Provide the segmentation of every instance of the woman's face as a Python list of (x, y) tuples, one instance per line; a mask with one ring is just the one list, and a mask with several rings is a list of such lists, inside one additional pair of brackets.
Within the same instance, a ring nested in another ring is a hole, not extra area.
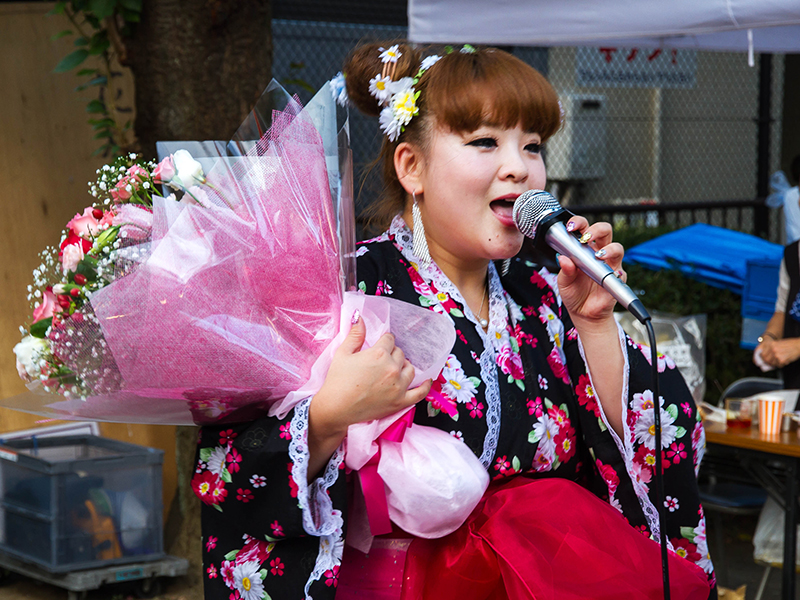
[(461, 261), (508, 259), (519, 251), (523, 239), (512, 218), (513, 201), (522, 193), (531, 189), (544, 189), (546, 174), (541, 152), (541, 138), (539, 134), (523, 131), (520, 126), (511, 129), (485, 125), (470, 133), (458, 133), (436, 129), (424, 158), (420, 182), (422, 195), (420, 205), (427, 238), (433, 255), (444, 252)]

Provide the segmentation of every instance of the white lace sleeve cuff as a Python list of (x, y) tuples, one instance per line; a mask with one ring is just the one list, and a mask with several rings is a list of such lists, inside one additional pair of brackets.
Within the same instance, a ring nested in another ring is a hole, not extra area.
[(296, 406), (290, 424), (291, 440), (289, 446), (289, 456), (293, 464), (292, 477), (298, 489), (298, 504), (302, 512), (304, 528), (307, 534), (314, 536), (328, 536), (341, 529), (342, 523), (341, 511), (334, 508), (328, 490), (338, 480), (341, 463), (344, 457), (344, 451), (342, 445), (337, 449), (326, 466), (321, 476), (309, 484), (307, 480), (309, 458), (308, 437), (308, 415), (311, 398), (307, 398)]

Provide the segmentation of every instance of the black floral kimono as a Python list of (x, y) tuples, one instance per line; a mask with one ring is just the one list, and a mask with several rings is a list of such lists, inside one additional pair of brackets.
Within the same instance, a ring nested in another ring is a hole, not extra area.
[[(489, 271), (490, 324), (485, 333), (455, 287), (434, 264), (424, 265), (413, 255), (410, 231), (398, 216), (384, 235), (358, 245), (358, 283), (362, 293), (391, 296), (451, 316), (458, 335), (450, 356), (428, 399), (418, 404), (413, 421), (449, 432), (471, 449), (494, 479), (518, 477), (562, 477), (577, 482), (621, 512), (633, 528), (658, 541), (660, 534), (652, 480), (654, 473), (654, 400), (650, 385), (650, 352), (619, 332), (626, 363), (623, 397), (624, 432), (621, 438), (610, 428), (593, 389), (578, 335), (561, 303), (554, 275), (521, 260), (513, 261), (509, 273), (502, 278), (491, 264)], [(342, 449), (338, 449), (319, 478), (307, 485), (307, 435), (309, 398), (282, 419), (266, 418), (243, 424), (202, 428), (193, 487), (202, 504), (205, 590), (207, 600), (331, 599), (336, 592), (346, 529), (348, 488)], [(702, 567), (713, 584), (713, 569), (707, 548), (705, 519), (698, 498), (696, 474), (706, 441), (694, 402), (673, 362), (667, 356), (657, 358), (662, 398), (658, 402), (661, 418), (668, 542), (677, 554)], [(442, 410), (441, 402), (449, 402), (456, 410)]]

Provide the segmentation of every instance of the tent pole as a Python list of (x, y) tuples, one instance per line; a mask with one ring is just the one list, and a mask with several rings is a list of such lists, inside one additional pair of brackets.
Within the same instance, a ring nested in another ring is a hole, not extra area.
[(754, 234), (765, 239), (769, 239), (769, 213), (764, 201), (769, 194), (771, 127), (773, 119), (771, 114), (772, 90), (772, 53), (761, 53), (759, 60), (759, 91), (757, 129), (757, 198), (763, 203), (755, 209)]

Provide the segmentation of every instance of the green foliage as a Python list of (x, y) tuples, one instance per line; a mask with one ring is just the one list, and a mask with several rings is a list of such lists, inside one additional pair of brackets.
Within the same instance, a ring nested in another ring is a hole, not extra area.
[(80, 77), (86, 77), (87, 81), (77, 86), (76, 91), (82, 91), (96, 87), (97, 97), (89, 101), (86, 112), (96, 116), (88, 120), (95, 133), (94, 138), (103, 142), (94, 154), (118, 156), (131, 150), (131, 120), (125, 115), (133, 109), (120, 106), (118, 101), (122, 91), (114, 85), (114, 79), (122, 74), (112, 69), (116, 59), (122, 65), (125, 61), (125, 50), (122, 40), (131, 34), (132, 27), (141, 20), (142, 0), (59, 0), (48, 14), (66, 16), (74, 28), (64, 30), (53, 36), (53, 40), (76, 34), (73, 45), (77, 48), (63, 58), (53, 70), (58, 73), (69, 72), (83, 64), (91, 55), (99, 58), (100, 68), (83, 68), (76, 73)]
[[(654, 271), (638, 265), (625, 264), (624, 268), (628, 274), (628, 281), (648, 309), (684, 316), (703, 313), (707, 315), (706, 348), (706, 401), (716, 404), (722, 391), (732, 382), (742, 377), (764, 375), (752, 362), (752, 351), (739, 347), (741, 332), (741, 297), (731, 291), (710, 286), (688, 278), (678, 271), (666, 270)], [(615, 240), (629, 248), (670, 231), (665, 228), (637, 228), (615, 231)]]

